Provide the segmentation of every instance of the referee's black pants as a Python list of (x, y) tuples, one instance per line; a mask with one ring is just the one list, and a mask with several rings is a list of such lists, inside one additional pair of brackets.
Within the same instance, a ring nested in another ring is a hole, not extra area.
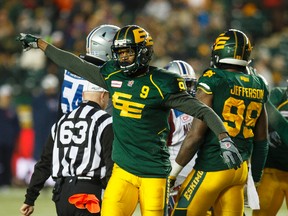
[(99, 200), (101, 205), (102, 186), (100, 180), (91, 179), (79, 179), (76, 177), (67, 177), (65, 178), (57, 179), (56, 183), (53, 189), (53, 201), (55, 202), (57, 214), (59, 216), (100, 216), (100, 213), (91, 213), (86, 209), (79, 209), (74, 205), (69, 203), (68, 198), (75, 194), (94, 194)]

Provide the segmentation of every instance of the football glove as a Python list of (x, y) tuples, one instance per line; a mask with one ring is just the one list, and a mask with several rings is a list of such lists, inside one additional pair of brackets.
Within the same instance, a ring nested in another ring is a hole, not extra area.
[(223, 162), (228, 166), (229, 169), (235, 168), (234, 169), (240, 168), (241, 165), (243, 161), (242, 157), (239, 152), (234, 143), (230, 137), (227, 137), (220, 140), (221, 156), (223, 158)]
[(282, 145), (282, 143), (281, 139), (279, 135), (276, 131), (273, 131), (269, 133), (269, 145), (272, 147), (276, 148)]
[(169, 176), (168, 179), (168, 186), (169, 190), (173, 190), (172, 189), (174, 186), (175, 185), (176, 177), (172, 176)]
[(37, 44), (39, 37), (35, 36), (30, 34), (20, 33), (20, 36), (17, 37), (16, 40), (21, 42), (22, 43), (22, 47), (24, 51), (27, 51), (31, 49), (32, 48), (38, 48), (38, 44)]

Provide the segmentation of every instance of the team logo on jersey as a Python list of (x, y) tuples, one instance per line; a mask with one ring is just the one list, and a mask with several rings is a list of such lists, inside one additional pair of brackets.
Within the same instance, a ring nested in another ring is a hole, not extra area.
[(134, 80), (130, 80), (130, 82), (129, 80), (127, 86), (132, 87), (134, 83)]
[(111, 85), (111, 87), (120, 88), (122, 87), (122, 81), (112, 80)]
[(112, 101), (115, 109), (120, 110), (120, 116), (125, 117), (140, 119), (142, 116), (142, 112), (145, 106), (145, 104), (134, 102), (132, 99), (132, 95), (130, 94), (123, 93), (119, 92), (115, 92), (112, 97)]
[(211, 77), (216, 73), (211, 70), (209, 70), (207, 71), (203, 74), (204, 78), (205, 76), (210, 78)]

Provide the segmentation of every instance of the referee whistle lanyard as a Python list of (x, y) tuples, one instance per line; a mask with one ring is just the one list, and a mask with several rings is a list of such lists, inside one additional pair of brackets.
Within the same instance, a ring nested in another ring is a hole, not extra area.
[(99, 213), (100, 211), (99, 199), (93, 194), (75, 194), (71, 196), (70, 196), (68, 200), (70, 204), (74, 204), (78, 209), (86, 209), (91, 213)]

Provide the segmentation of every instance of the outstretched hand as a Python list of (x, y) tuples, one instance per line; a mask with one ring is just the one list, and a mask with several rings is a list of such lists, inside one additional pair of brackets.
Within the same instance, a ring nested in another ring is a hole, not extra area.
[(235, 169), (240, 168), (241, 165), (243, 161), (242, 157), (239, 152), (234, 143), (230, 137), (227, 137), (220, 140), (221, 156), (222, 157), (224, 162), (228, 167), (230, 169), (234, 168)]
[(20, 35), (16, 37), (16, 41), (20, 41), (22, 43), (22, 47), (24, 51), (27, 51), (31, 49), (32, 48), (38, 48), (38, 42), (37, 44), (39, 37), (35, 36), (30, 34), (20, 33)]

